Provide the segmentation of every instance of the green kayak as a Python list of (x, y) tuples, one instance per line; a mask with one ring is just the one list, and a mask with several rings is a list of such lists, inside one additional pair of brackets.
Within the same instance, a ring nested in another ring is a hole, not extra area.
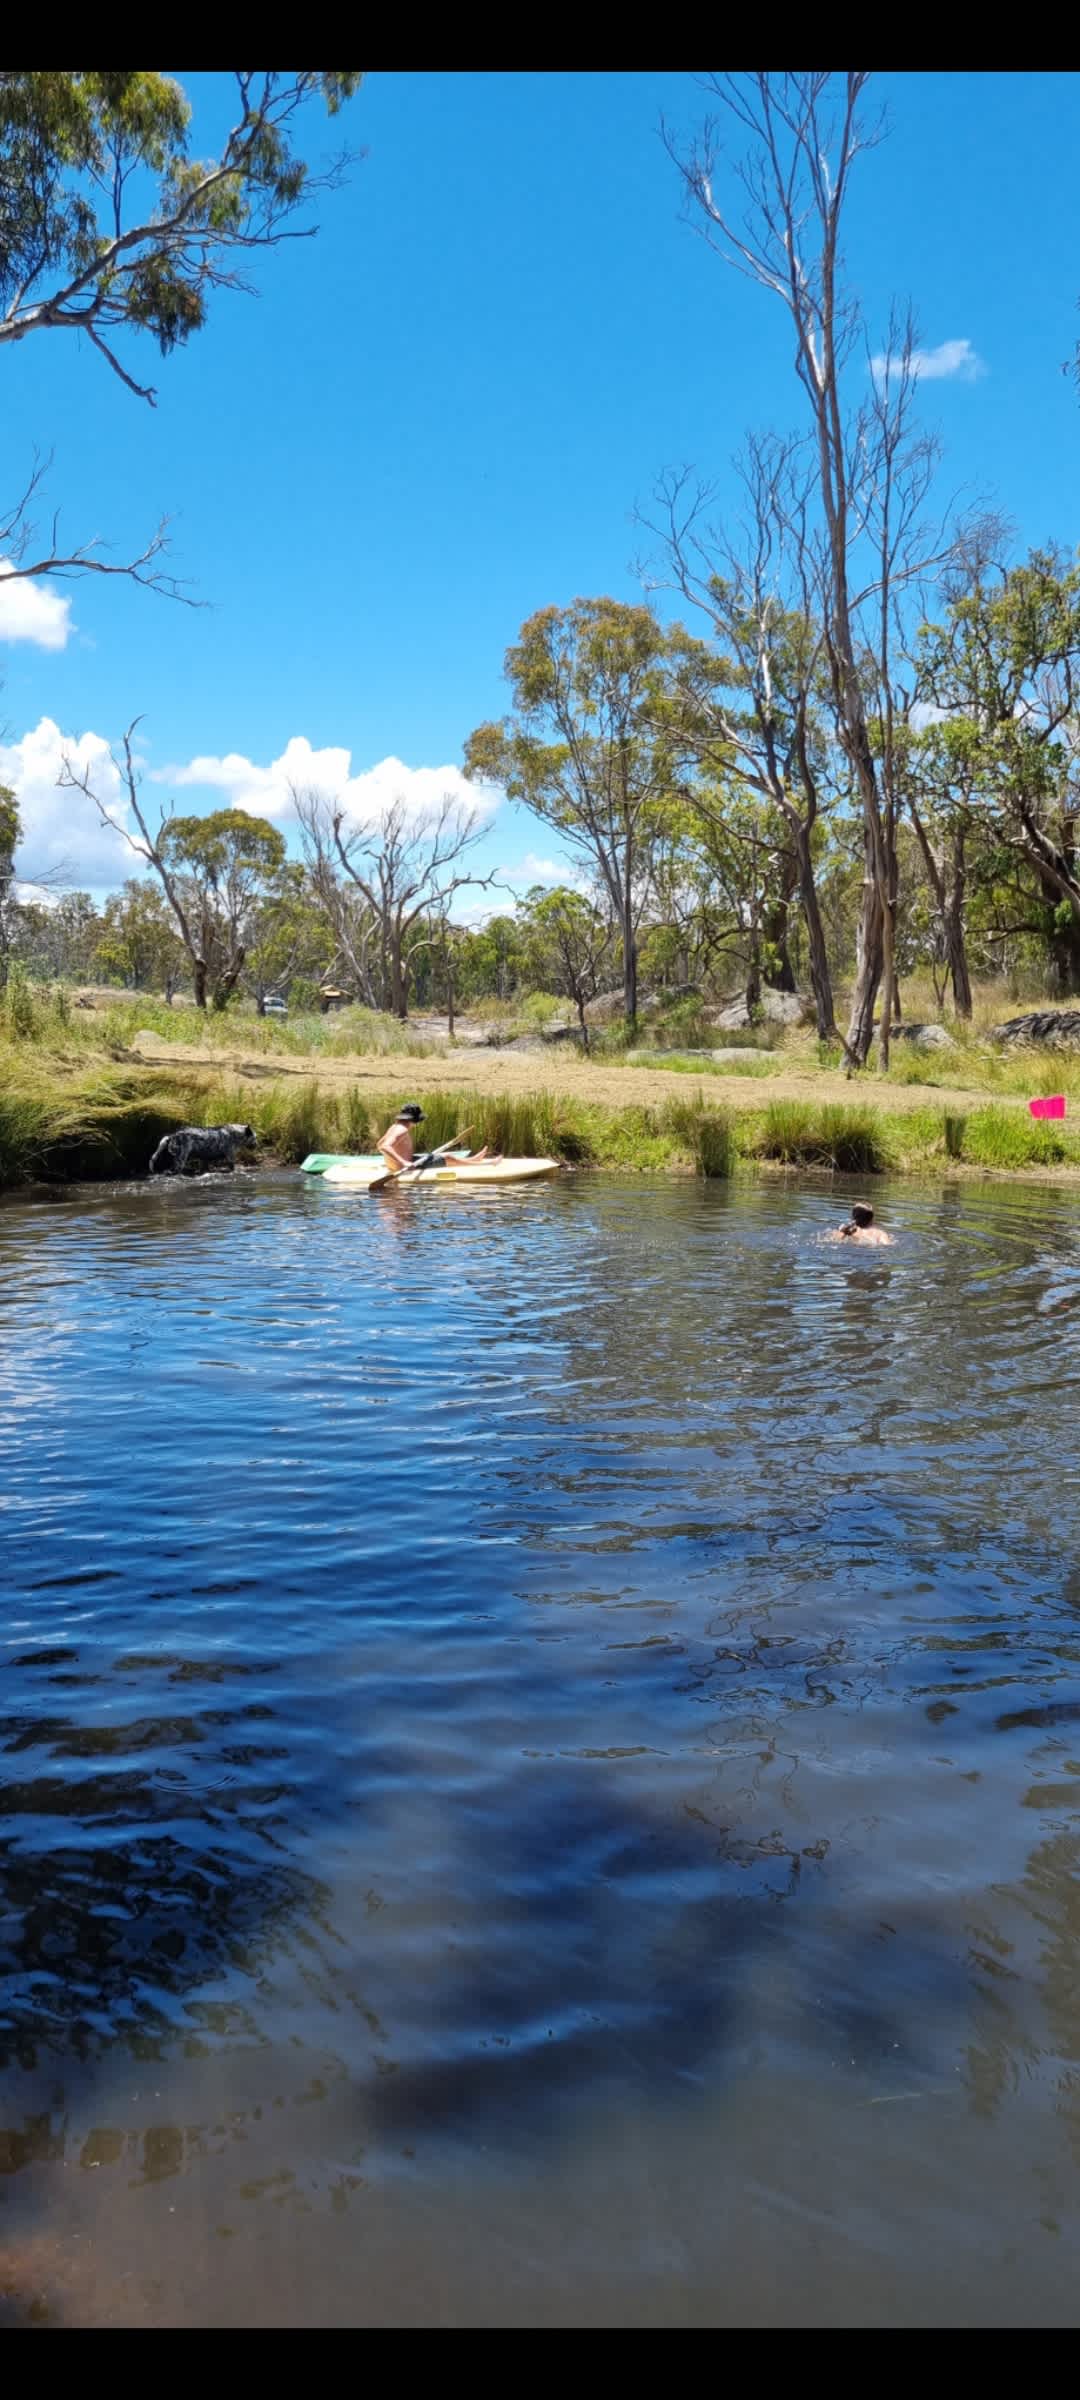
[[(301, 1173), (323, 1176), (328, 1170), (346, 1167), (361, 1169), (383, 1170), (387, 1162), (381, 1154), (336, 1154), (310, 1153), (301, 1163)], [(455, 1151), (452, 1155), (463, 1159), (469, 1156), (467, 1152)]]
[[(301, 1172), (309, 1174), (323, 1174), (327, 1169), (353, 1163), (358, 1154), (335, 1154), (311, 1153), (301, 1163)], [(381, 1166), (385, 1163), (380, 1154), (374, 1153), (369, 1155), (364, 1155), (361, 1163), (375, 1167)]]

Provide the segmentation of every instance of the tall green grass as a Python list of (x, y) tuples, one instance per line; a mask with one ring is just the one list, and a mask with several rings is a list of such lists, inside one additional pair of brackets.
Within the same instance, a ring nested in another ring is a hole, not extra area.
[(754, 1146), (755, 1155), (787, 1164), (821, 1166), (845, 1173), (883, 1173), (892, 1161), (881, 1118), (872, 1108), (831, 1104), (818, 1106), (807, 1102), (777, 1101), (767, 1107)]
[(725, 1112), (707, 1106), (699, 1094), (697, 1102), (671, 1101), (663, 1112), (664, 1127), (693, 1162), (699, 1174), (705, 1179), (727, 1179), (734, 1173), (738, 1152), (736, 1134), (730, 1118)]
[(963, 1121), (962, 1155), (971, 1165), (1012, 1170), (1031, 1165), (1045, 1166), (1061, 1163), (1077, 1156), (1077, 1141), (1066, 1130), (1063, 1122), (1034, 1121), (1024, 1112), (992, 1104), (969, 1112)]

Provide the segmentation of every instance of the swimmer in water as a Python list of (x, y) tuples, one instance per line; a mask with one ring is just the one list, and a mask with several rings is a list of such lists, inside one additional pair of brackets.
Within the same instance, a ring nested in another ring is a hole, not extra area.
[(852, 1240), (862, 1246), (892, 1246), (893, 1237), (875, 1224), (873, 1206), (864, 1202), (856, 1202), (852, 1204), (851, 1219), (840, 1226), (832, 1238)]

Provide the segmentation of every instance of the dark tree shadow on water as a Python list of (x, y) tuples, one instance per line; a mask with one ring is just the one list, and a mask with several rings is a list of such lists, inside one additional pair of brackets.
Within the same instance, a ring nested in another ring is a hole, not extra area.
[[(11, 2097), (23, 2077), (77, 2091), (80, 2121), (123, 2060), (161, 2065), (215, 2052), (225, 2082), (231, 2055), (273, 2056), (291, 2036), (278, 1986), (302, 1955), (307, 1995), (325, 2003), (326, 2048), (347, 2058), (334, 2109), (358, 2142), (404, 2147), (425, 2136), (534, 2156), (570, 2134), (583, 2105), (627, 2098), (675, 2109), (752, 2068), (764, 2045), (806, 2042), (811, 1980), (813, 2041), (871, 2064), (897, 2064), (900, 1992), (932, 1992), (935, 2016), (961, 2010), (965, 1985), (954, 1963), (920, 1930), (845, 1922), (831, 1904), (829, 1842), (714, 1821), (702, 1810), (635, 1801), (630, 1771), (609, 1756), (551, 1759), (454, 1825), (454, 1884), (428, 1918), (422, 1993), (389, 1917), (377, 1914), (380, 1973), (373, 1975), (371, 1942), (327, 1885), (303, 1869), (290, 1829), (315, 1817), (338, 1837), (344, 1820), (330, 1759), (322, 1788), (296, 1787), (268, 1705), (242, 1702), (132, 1720), (101, 1734), (62, 1717), (0, 1726), (7, 1776), (0, 1813), (0, 2064)], [(0, 2122), (0, 2299), (21, 2323), (36, 2306), (57, 2322), (81, 2304), (65, 2297), (65, 2262), (49, 2262), (46, 2202), (20, 2193), (22, 2174), (64, 2159), (70, 2108), (64, 2098)], [(348, 1826), (352, 1893), (378, 1884), (390, 1861), (407, 1888), (415, 1756), (387, 1739), (380, 1760), (382, 1797), (361, 1802)], [(150, 2121), (138, 2134), (144, 2182), (177, 2172), (189, 2128)], [(826, 1705), (804, 1644), (797, 1660), (770, 1671)], [(223, 1736), (237, 1783), (215, 1783), (204, 1737)], [(89, 2166), (108, 2168), (123, 2137), (104, 2126)], [(394, 2022), (397, 1997), (409, 2022), (404, 2040)]]

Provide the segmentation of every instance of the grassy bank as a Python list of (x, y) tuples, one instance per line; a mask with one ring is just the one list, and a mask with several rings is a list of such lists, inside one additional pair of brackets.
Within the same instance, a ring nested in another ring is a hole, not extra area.
[[(1080, 1138), (1066, 1123), (1033, 1121), (1023, 1109), (992, 1102), (961, 1109), (930, 1104), (889, 1113), (862, 1099), (844, 1103), (765, 1098), (740, 1087), (737, 1106), (718, 1105), (709, 1086), (620, 1106), (567, 1092), (494, 1092), (438, 1087), (424, 1091), (425, 1139), (434, 1146), (467, 1129), (474, 1147), (483, 1142), (510, 1155), (552, 1155), (570, 1166), (646, 1171), (684, 1171), (719, 1177), (759, 1167), (802, 1167), (863, 1176), (970, 1168), (1020, 1172), (1053, 1167), (1080, 1172)], [(265, 1155), (296, 1164), (312, 1149), (366, 1151), (399, 1105), (399, 1092), (347, 1081), (325, 1086), (315, 1077), (257, 1084), (218, 1074), (123, 1065), (81, 1072), (7, 1051), (0, 1060), (0, 1185), (141, 1176), (160, 1136), (183, 1123), (251, 1122)]]
[(181, 1123), (252, 1122), (265, 1154), (296, 1163), (311, 1149), (366, 1150), (406, 1096), (423, 1099), (426, 1138), (434, 1145), (468, 1127), (470, 1140), (513, 1154), (552, 1155), (572, 1166), (710, 1173), (793, 1167), (852, 1174), (983, 1171), (1080, 1173), (1080, 1138), (1071, 1121), (1034, 1121), (1025, 1100), (1042, 1092), (1065, 1091), (1080, 1117), (1080, 1058), (1048, 1052), (1000, 1053), (972, 1031), (947, 1051), (897, 1051), (891, 1076), (848, 1079), (804, 1032), (701, 1058), (686, 1052), (629, 1051), (586, 1059), (568, 1046), (530, 1052), (417, 1042), (412, 1030), (359, 1012), (306, 1026), (275, 1027), (246, 1016), (208, 1018), (139, 999), (80, 1010), (64, 995), (13, 984), (0, 1004), (0, 1185), (141, 1175), (159, 1138)]

